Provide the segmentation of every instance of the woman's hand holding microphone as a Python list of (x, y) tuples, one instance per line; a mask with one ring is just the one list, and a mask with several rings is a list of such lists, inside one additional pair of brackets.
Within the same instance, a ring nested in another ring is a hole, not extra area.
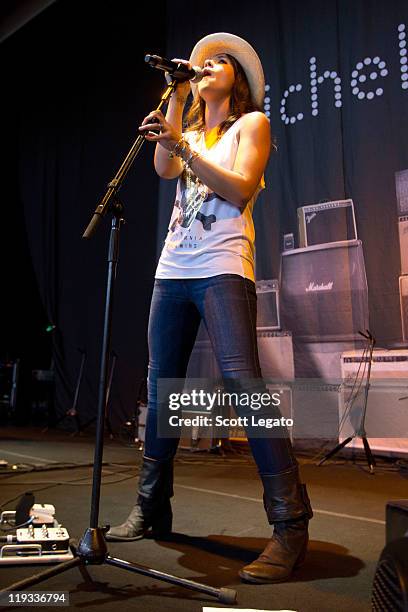
[[(139, 129), (140, 132), (145, 133), (146, 140), (153, 142), (157, 142), (171, 152), (182, 137), (181, 129), (176, 129), (165, 117), (161, 111), (155, 110), (144, 118)], [(171, 112), (170, 106), (175, 104), (179, 106), (183, 109), (190, 90), (190, 85), (188, 81), (178, 83), (175, 91), (170, 99), (169, 108), (166, 116), (172, 116), (174, 112)], [(191, 64), (185, 60), (176, 58), (171, 61), (182, 63), (191, 69)], [(166, 72), (166, 80), (171, 77)]]

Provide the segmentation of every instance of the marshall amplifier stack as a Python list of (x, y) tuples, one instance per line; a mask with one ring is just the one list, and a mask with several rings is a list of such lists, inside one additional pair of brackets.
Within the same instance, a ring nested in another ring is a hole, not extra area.
[(340, 357), (342, 352), (358, 347), (361, 339), (357, 332), (368, 328), (368, 290), (362, 243), (358, 238), (353, 200), (345, 199), (304, 206), (298, 209), (298, 222), (299, 248), (285, 249), (281, 255), (280, 290), (281, 318), (283, 327), (293, 333), (295, 373), (297, 378), (316, 378), (328, 381), (340, 378)]
[(398, 216), (399, 239), (401, 266), (401, 275), (399, 279), (400, 301), (403, 340), (408, 342), (408, 169), (396, 173), (395, 176)]

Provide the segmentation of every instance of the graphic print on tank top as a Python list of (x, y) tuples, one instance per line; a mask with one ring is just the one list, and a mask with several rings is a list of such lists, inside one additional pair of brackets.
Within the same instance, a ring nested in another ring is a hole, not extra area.
[(184, 168), (181, 178), (181, 198), (175, 200), (175, 205), (179, 210), (178, 216), (174, 220), (170, 227), (171, 231), (175, 230), (177, 225), (189, 229), (195, 218), (198, 218), (199, 211), (203, 203), (208, 197), (209, 190), (188, 167)]

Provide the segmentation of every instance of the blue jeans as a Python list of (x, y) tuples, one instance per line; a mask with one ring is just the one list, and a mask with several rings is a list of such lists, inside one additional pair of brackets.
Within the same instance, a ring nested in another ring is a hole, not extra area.
[[(148, 408), (145, 437), (145, 456), (160, 461), (171, 459), (175, 455), (179, 440), (175, 438), (160, 438), (157, 434), (157, 380), (161, 378), (184, 378), (201, 319), (204, 321), (223, 380), (260, 379), (262, 375), (259, 363), (256, 329), (256, 290), (253, 281), (234, 274), (223, 274), (201, 279), (156, 279), (151, 302), (148, 333), (149, 353), (148, 396)], [(265, 475), (278, 473), (296, 465), (289, 437), (256, 438), (249, 436), (248, 441), (260, 474)]]

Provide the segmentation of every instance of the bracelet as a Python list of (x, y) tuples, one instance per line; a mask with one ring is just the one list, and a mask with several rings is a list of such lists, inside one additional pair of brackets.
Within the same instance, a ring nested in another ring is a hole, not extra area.
[(186, 160), (185, 161), (186, 166), (190, 168), (191, 170), (191, 165), (194, 160), (200, 157), (199, 153), (196, 151), (191, 151), (190, 149), (188, 159)]
[(168, 155), (169, 159), (173, 159), (176, 156), (181, 156), (182, 153), (187, 146), (188, 148), (188, 144), (182, 136), (173, 148)]
[[(191, 165), (194, 160), (200, 156), (198, 152), (191, 150), (190, 146), (186, 140), (182, 136), (171, 151), (168, 156), (170, 160), (176, 156), (181, 158), (187, 166), (191, 169)], [(187, 153), (187, 159), (183, 158), (185, 153)]]

